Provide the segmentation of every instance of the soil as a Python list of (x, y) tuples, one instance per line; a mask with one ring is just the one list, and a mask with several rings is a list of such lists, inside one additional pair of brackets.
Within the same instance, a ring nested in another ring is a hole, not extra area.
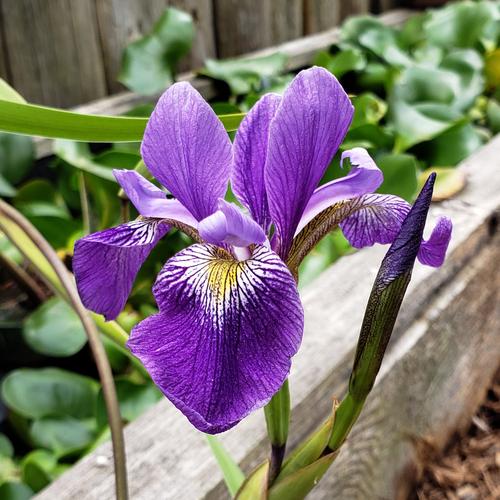
[(412, 498), (420, 500), (500, 500), (500, 371), (499, 371), (488, 393), (486, 400), (472, 420), (470, 427), (465, 435), (456, 437), (443, 454), (428, 464), (424, 470), (423, 480), (418, 486)]

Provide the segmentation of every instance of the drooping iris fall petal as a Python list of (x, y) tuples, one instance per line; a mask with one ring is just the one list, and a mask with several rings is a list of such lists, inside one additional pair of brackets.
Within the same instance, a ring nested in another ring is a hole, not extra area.
[(168, 225), (163, 222), (154, 220), (138, 220), (89, 235), (77, 241), (75, 245), (73, 260), (73, 269), (79, 294), (85, 307), (97, 313), (104, 315), (107, 321), (116, 318), (123, 308), (129, 295), (136, 276), (139, 269), (157, 243), (170, 229)]
[(266, 94), (255, 104), (240, 124), (234, 140), (234, 154), (231, 181), (232, 190), (244, 206), (248, 208), (254, 220), (267, 231), (270, 224), (270, 218), (266, 190), (264, 180), (264, 168), (266, 162), (270, 123), (276, 112), (282, 97), (276, 94)]
[(293, 277), (279, 257), (264, 246), (257, 246), (249, 260), (238, 262), (215, 246), (196, 244), (180, 252), (167, 262), (153, 287), (160, 313), (146, 319), (134, 328), (127, 345), (142, 362), (164, 394), (175, 404), (198, 429), (210, 433), (221, 432), (233, 426), (253, 410), (264, 405), (280, 387), (288, 374), (292, 357), (297, 351), (301, 341), (303, 326), (303, 311)]
[(199, 221), (217, 211), (218, 199), (225, 196), (229, 177), (232, 159), (232, 147), (227, 132), (209, 105), (191, 85), (183, 82), (172, 85), (160, 98), (147, 124), (141, 148), (142, 156), (146, 165), (155, 178), (159, 180), (189, 211)]
[(270, 126), (268, 152), (265, 169), (265, 181), (271, 217), (276, 227), (278, 253), (285, 259), (292, 242), (293, 236), (308, 202), (345, 135), (351, 122), (353, 114), (353, 107), (347, 95), (340, 84), (333, 75), (324, 69), (316, 67), (300, 72), (293, 80), (284, 95)]

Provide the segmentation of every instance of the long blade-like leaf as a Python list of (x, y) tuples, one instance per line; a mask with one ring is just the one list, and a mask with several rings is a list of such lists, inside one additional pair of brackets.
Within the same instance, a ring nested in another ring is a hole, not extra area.
[(213, 454), (216, 459), (223, 474), (224, 479), (231, 496), (234, 496), (244, 482), (245, 477), (238, 465), (233, 459), (215, 436), (206, 434), (206, 438)]
[[(53, 108), (4, 100), (0, 100), (0, 131), (53, 138), (59, 138), (90, 142), (137, 142), (141, 141), (148, 118), (105, 116), (82, 114)], [(244, 116), (242, 113), (219, 116), (227, 131), (234, 131)]]

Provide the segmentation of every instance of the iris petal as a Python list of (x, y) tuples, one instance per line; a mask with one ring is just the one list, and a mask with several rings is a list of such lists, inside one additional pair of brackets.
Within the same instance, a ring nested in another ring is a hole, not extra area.
[(155, 178), (159, 180), (189, 211), (199, 221), (217, 211), (217, 200), (225, 195), (229, 178), (232, 159), (232, 147), (227, 133), (222, 124), (206, 101), (202, 97), (189, 83), (181, 82), (173, 85), (164, 93), (158, 102), (148, 122), (141, 148), (141, 152), (146, 165)]
[(342, 153), (341, 162), (349, 157), (352, 167), (350, 172), (345, 176), (325, 184), (315, 190), (308, 203), (296, 230), (296, 234), (311, 220), (323, 210), (337, 202), (359, 196), (369, 193), (373, 193), (383, 183), (383, 173), (377, 166), (366, 150), (362, 148), (353, 148)]
[(146, 179), (137, 172), (132, 170), (113, 170), (115, 177), (129, 199), (142, 217), (173, 219), (195, 228), (197, 224), (196, 220), (191, 214), (178, 200), (166, 198), (166, 194), (160, 189)]
[(441, 217), (438, 220), (428, 240), (423, 240), (420, 247), (417, 258), (422, 264), (434, 267), (438, 267), (443, 264), (448, 246), (451, 239), (452, 227), (452, 221), (446, 217)]
[(298, 74), (287, 89), (270, 126), (268, 151), (265, 169), (265, 180), (271, 217), (276, 227), (277, 232), (276, 247), (281, 257), (285, 259), (292, 242), (295, 231), (307, 204), (347, 131), (353, 116), (353, 108), (347, 95), (335, 77), (323, 68), (313, 67)]
[(136, 276), (139, 269), (155, 245), (169, 231), (169, 226), (163, 222), (142, 220), (132, 222), (89, 235), (77, 241), (75, 245), (73, 261), (73, 269), (79, 294), (85, 307), (97, 313), (104, 315), (107, 321), (116, 318), (123, 308), (129, 295)]
[(266, 404), (282, 384), (289, 372), (292, 357), (299, 349), (303, 328), (303, 311), (295, 283), (289, 271), (276, 254), (263, 246), (256, 247), (250, 259), (243, 262), (236, 261), (215, 246), (196, 244), (180, 252), (167, 262), (158, 277), (154, 290), (160, 313), (146, 319), (134, 328), (127, 346), (140, 359), (164, 394), (172, 401), (199, 430), (210, 433), (222, 432), (233, 426), (252, 411)]
[(245, 247), (251, 244), (260, 244), (266, 242), (266, 235), (261, 227), (252, 219), (241, 211), (235, 204), (229, 203), (221, 199), (219, 202), (219, 210), (199, 223), (198, 228), (199, 233), (203, 241), (217, 245), (224, 243), (238, 247)]
[(355, 202), (360, 208), (351, 215), (345, 219), (339, 224), (344, 234), (352, 246), (356, 248), (361, 248), (367, 246), (371, 246), (376, 243), (383, 244), (387, 244), (392, 243), (398, 234), (402, 224), (408, 213), (411, 207), (406, 201), (394, 195), (373, 194), (369, 194), (359, 198)]
[(270, 224), (270, 218), (266, 191), (264, 181), (264, 170), (267, 154), (270, 123), (275, 114), (281, 99), (279, 95), (270, 93), (265, 95), (253, 106), (240, 125), (234, 140), (234, 156), (231, 177), (232, 190), (238, 198), (249, 210), (254, 220), (267, 231)]

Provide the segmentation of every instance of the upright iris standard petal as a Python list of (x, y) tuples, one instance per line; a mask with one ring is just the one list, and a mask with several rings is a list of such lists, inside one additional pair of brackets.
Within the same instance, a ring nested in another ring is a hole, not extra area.
[(238, 198), (249, 210), (254, 220), (267, 231), (270, 224), (270, 218), (266, 191), (264, 181), (264, 168), (266, 162), (270, 123), (275, 114), (281, 99), (279, 95), (270, 93), (265, 95), (255, 104), (239, 126), (234, 141), (234, 154), (231, 181), (232, 190)]
[(334, 76), (323, 68), (313, 67), (298, 74), (286, 91), (270, 127), (268, 153), (265, 170), (265, 180), (271, 217), (276, 227), (279, 254), (284, 259), (292, 243), (293, 236), (308, 202), (345, 135), (352, 120), (353, 108), (346, 93)]
[(418, 253), (417, 258), (422, 264), (434, 267), (438, 267), (443, 264), (447, 249), (451, 239), (452, 227), (452, 221), (446, 217), (441, 217), (437, 222), (428, 240), (423, 240)]
[(394, 195), (373, 194), (369, 194), (352, 201), (360, 207), (351, 215), (338, 224), (351, 245), (356, 248), (362, 248), (366, 246), (371, 246), (375, 243), (384, 244), (392, 243), (398, 234), (402, 224), (410, 210), (411, 206), (404, 200)]
[(253, 410), (266, 404), (283, 383), (289, 372), (292, 357), (299, 349), (303, 328), (303, 312), (294, 279), (285, 265), (275, 253), (263, 246), (256, 247), (250, 259), (240, 262), (234, 260), (222, 250), (210, 245), (196, 244), (180, 252), (167, 262), (157, 279), (154, 290), (160, 313), (148, 318), (135, 327), (128, 342), (128, 347), (140, 359), (164, 394), (174, 403), (199, 430), (210, 433), (221, 432), (233, 426)]
[(345, 176), (325, 184), (315, 190), (307, 205), (296, 230), (296, 234), (310, 221), (323, 210), (337, 202), (359, 196), (376, 191), (383, 181), (383, 173), (377, 166), (366, 150), (362, 148), (353, 148), (342, 153), (341, 160), (341, 165), (347, 157), (349, 158), (352, 166), (350, 172)]
[(195, 228), (197, 224), (196, 220), (193, 216), (178, 200), (172, 199), (167, 199), (166, 195), (163, 191), (147, 180), (137, 172), (132, 170), (113, 170), (113, 174), (120, 185), (131, 202), (143, 217), (173, 219)]
[(73, 261), (73, 269), (79, 294), (86, 308), (105, 316), (106, 320), (114, 319), (122, 310), (130, 293), (135, 278), (139, 269), (155, 245), (169, 231), (169, 226), (161, 221), (140, 220), (135, 221), (89, 235), (77, 241), (75, 245)]
[(199, 223), (198, 230), (201, 237), (205, 242), (220, 245), (224, 243), (238, 247), (245, 247), (254, 244), (263, 244), (266, 240), (266, 235), (263, 229), (251, 218), (245, 214), (234, 204), (221, 199), (219, 202), (219, 210)]
[(224, 127), (213, 111), (198, 92), (189, 83), (176, 83), (165, 92), (160, 99), (148, 122), (142, 143), (141, 152), (146, 165), (151, 172), (189, 211), (198, 221), (210, 215), (217, 210), (218, 199), (224, 197), (227, 187), (232, 159), (232, 146)]

